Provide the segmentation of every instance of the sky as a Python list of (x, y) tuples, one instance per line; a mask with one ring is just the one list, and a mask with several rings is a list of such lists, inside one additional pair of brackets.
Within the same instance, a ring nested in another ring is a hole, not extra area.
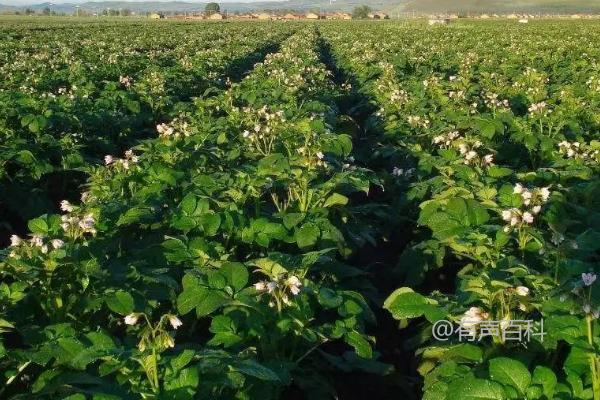
[[(69, 3), (73, 4), (84, 3), (90, 1), (103, 1), (101, 0), (0, 0), (0, 4), (4, 5), (15, 6), (29, 5), (34, 4), (49, 3), (58, 4)], [(222, 3), (233, 3), (231, 2), (240, 3), (248, 3), (270, 1), (277, 2), (282, 0), (217, 0), (217, 2)], [(176, 0), (179, 1), (183, 1), (189, 3), (206, 3), (214, 0)], [(127, 1), (135, 2), (154, 1), (169, 2), (169, 0), (124, 0)]]

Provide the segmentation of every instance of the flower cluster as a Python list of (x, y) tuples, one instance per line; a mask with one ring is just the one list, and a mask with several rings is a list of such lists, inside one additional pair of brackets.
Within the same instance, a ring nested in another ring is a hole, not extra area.
[(410, 168), (406, 169), (395, 167), (394, 166), (392, 173), (393, 176), (398, 177), (404, 177), (408, 178), (412, 176), (413, 176), (416, 171), (415, 168)]
[(452, 146), (455, 140), (461, 137), (460, 133), (457, 131), (451, 131), (451, 132), (444, 134), (438, 135), (433, 138), (432, 142), (442, 148), (447, 148)]
[[(593, 309), (592, 302), (593, 298), (591, 294), (593, 286), (597, 279), (597, 275), (593, 272), (586, 272), (581, 274), (581, 279), (575, 282), (571, 293), (582, 302), (582, 311), (588, 316), (597, 319), (600, 317), (600, 308)], [(565, 300), (567, 296), (561, 296), (561, 301)]]
[(254, 123), (254, 127), (250, 130), (245, 130), (242, 135), (242, 136), (250, 141), (254, 147), (258, 150), (266, 154), (270, 153), (277, 132), (277, 128), (284, 124), (286, 120), (283, 109), (272, 113), (266, 105), (261, 108), (262, 109), (254, 110), (246, 107), (243, 111), (247, 114), (253, 115), (255, 120)]
[(133, 80), (131, 77), (127, 76), (120, 76), (119, 79), (119, 83), (125, 87), (126, 88), (130, 88), (133, 82)]
[(540, 103), (535, 103), (530, 105), (528, 109), (528, 112), (533, 115), (537, 114), (541, 116), (546, 116), (551, 112), (547, 107), (547, 103), (545, 102), (538, 102)]
[(484, 321), (489, 319), (489, 313), (484, 311), (478, 307), (471, 307), (464, 313), (459, 322), (461, 328), (465, 329), (472, 332), (475, 332), (479, 324)]
[(484, 96), (484, 104), (489, 108), (493, 110), (501, 110), (506, 111), (510, 110), (510, 105), (507, 99), (500, 100), (498, 93), (486, 93)]
[(596, 149), (589, 148), (589, 146), (583, 145), (579, 142), (575, 142), (561, 141), (558, 145), (559, 153), (564, 155), (568, 158), (578, 159), (585, 160), (597, 160), (600, 153), (600, 150)]
[(502, 219), (508, 223), (503, 230), (510, 233), (511, 229), (518, 228), (525, 225), (534, 224), (535, 216), (540, 213), (542, 207), (548, 200), (550, 196), (550, 190), (546, 187), (529, 190), (519, 183), (518, 183), (513, 187), (513, 193), (521, 196), (524, 208), (523, 209), (513, 208), (502, 211)]
[(521, 184), (517, 183), (513, 189), (513, 193), (520, 194), (523, 200), (523, 203), (526, 207), (532, 205), (534, 210), (537, 215), (542, 205), (547, 202), (551, 194), (548, 187), (539, 188), (535, 188), (530, 190), (526, 188)]
[[(531, 212), (527, 211), (522, 211), (517, 208), (513, 208), (502, 211), (502, 216), (503, 220), (509, 222), (511, 228), (512, 227), (516, 226), (521, 223), (532, 224), (534, 221), (534, 216)], [(508, 226), (503, 229), (507, 232), (511, 229)]]
[(401, 89), (394, 89), (390, 95), (390, 101), (393, 102), (403, 104), (408, 102), (408, 94), (405, 90)]
[(281, 275), (269, 281), (259, 281), (254, 286), (257, 292), (261, 294), (267, 294), (271, 296), (269, 306), (274, 307), (276, 304), (279, 310), (282, 308), (282, 304), (288, 306), (292, 304), (290, 296), (296, 296), (301, 292), (302, 284), (299, 278), (293, 275), (286, 277), (285, 275)]
[(600, 92), (600, 78), (598, 77), (592, 77), (585, 83), (588, 85), (589, 89), (593, 91)]
[(141, 317), (143, 316), (147, 325), (146, 329), (142, 330), (138, 344), (138, 349), (143, 352), (148, 348), (152, 348), (161, 351), (175, 346), (175, 342), (173, 338), (163, 327), (166, 321), (170, 324), (172, 328), (176, 330), (184, 324), (177, 316), (170, 314), (164, 314), (155, 326), (153, 327), (145, 313), (130, 313), (123, 318), (125, 324), (128, 325), (133, 326), (137, 325)]
[(428, 128), (430, 123), (429, 119), (419, 116), (408, 116), (407, 120), (410, 126), (414, 128), (419, 127), (424, 128)]
[(432, 87), (439, 85), (440, 79), (438, 76), (433, 75), (431, 76), (422, 82), (422, 83), (425, 88)]
[(460, 153), (464, 157), (463, 163), (467, 165), (486, 167), (492, 166), (494, 159), (494, 155), (490, 153), (483, 156), (479, 154), (477, 150), (483, 146), (483, 142), (477, 140), (472, 143), (468, 143), (464, 142), (459, 144), (458, 148)]
[(167, 139), (171, 138), (178, 139), (182, 137), (187, 137), (191, 135), (191, 131), (187, 122), (180, 118), (175, 118), (169, 124), (163, 123), (157, 125), (156, 128), (157, 132), (161, 138)]
[[(104, 158), (105, 165), (108, 167), (121, 168), (125, 170), (129, 170), (132, 164), (137, 164), (139, 160), (138, 156), (134, 154), (133, 150), (127, 150), (124, 155), (124, 158), (116, 158), (111, 155), (106, 155)], [(67, 211), (66, 209), (62, 211)]]
[(61, 227), (65, 232), (65, 236), (76, 238), (84, 235), (85, 234), (90, 234), (95, 235), (97, 231), (96, 232), (95, 225), (96, 221), (93, 214), (89, 213), (82, 216), (78, 216), (74, 214), (64, 215), (61, 216)]
[(18, 248), (22, 248), (26, 247), (30, 249), (38, 249), (42, 254), (46, 254), (52, 249), (56, 250), (62, 248), (65, 244), (63, 240), (58, 238), (52, 239), (47, 240), (43, 235), (35, 234), (28, 240), (23, 239), (16, 235), (12, 235), (10, 238), (10, 246), (12, 250), (9, 256), (13, 258), (18, 258), (18, 254), (15, 250)]
[(524, 90), (526, 95), (530, 98), (539, 98), (544, 95), (545, 89), (545, 85), (549, 82), (549, 78), (535, 69), (527, 66), (522, 76), (518, 78), (516, 82), (512, 85), (517, 89)]
[(465, 91), (463, 90), (460, 90), (456, 91), (450, 91), (448, 92), (448, 96), (450, 99), (461, 100), (465, 99), (466, 95)]

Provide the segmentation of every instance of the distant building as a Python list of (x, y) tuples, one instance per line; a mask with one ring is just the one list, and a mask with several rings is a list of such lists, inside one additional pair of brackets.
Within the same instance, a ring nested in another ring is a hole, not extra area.
[(482, 14), (481, 16), (480, 14), (480, 19), (488, 19), (491, 17), (487, 14)]
[(286, 13), (282, 18), (282, 19), (287, 20), (298, 20), (302, 17), (296, 14), (290, 13)]
[(506, 17), (509, 19), (517, 19), (520, 17), (516, 14), (510, 14)]
[(332, 20), (351, 20), (352, 18), (351, 14), (347, 13), (335, 12), (337, 13), (330, 13), (325, 15), (325, 19)]
[(150, 20), (151, 19), (163, 19), (165, 18), (164, 14), (158, 13), (153, 13), (149, 15)]
[(260, 20), (268, 20), (272, 19), (272, 16), (270, 14), (266, 13), (263, 12), (256, 15), (256, 18)]
[(368, 16), (371, 19), (389, 19), (389, 15), (383, 12), (372, 12), (374, 13), (369, 13)]
[(524, 18), (522, 18), (518, 20), (519, 23), (526, 24), (528, 23), (528, 19)]
[(306, 19), (315, 20), (321, 19), (321, 16), (315, 13), (310, 12), (305, 15), (305, 17)]

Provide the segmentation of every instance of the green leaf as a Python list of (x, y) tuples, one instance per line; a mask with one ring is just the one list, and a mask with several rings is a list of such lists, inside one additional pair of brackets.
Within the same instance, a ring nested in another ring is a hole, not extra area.
[(126, 315), (134, 311), (134, 300), (132, 296), (127, 292), (121, 290), (116, 292), (112, 295), (106, 299), (106, 303), (109, 308), (113, 311), (122, 315)]
[(125, 104), (129, 111), (135, 114), (141, 113), (140, 112), (141, 110), (140, 103), (136, 101), (128, 100), (130, 101), (126, 101)]
[(194, 194), (190, 193), (183, 198), (180, 204), (181, 210), (188, 215), (194, 215), (194, 213), (196, 209), (197, 202), (196, 197)]
[(346, 205), (348, 202), (348, 198), (338, 193), (334, 193), (326, 200), (323, 206), (324, 208), (331, 207), (337, 205)]
[(346, 334), (345, 338), (347, 343), (354, 348), (358, 356), (368, 359), (372, 358), (372, 349), (370, 343), (359, 333), (355, 331), (351, 331)]
[(213, 236), (217, 234), (219, 228), (221, 223), (221, 217), (217, 214), (205, 214), (198, 218), (199, 220), (206, 236)]
[(501, 385), (495, 382), (483, 379), (471, 378), (461, 379), (453, 381), (448, 390), (446, 399), (451, 400), (503, 400), (507, 398)]
[(531, 374), (524, 364), (517, 360), (505, 357), (500, 357), (489, 360), (489, 370), (490, 378), (500, 383), (512, 386), (518, 390), (520, 394), (524, 394), (531, 381)]
[(444, 240), (449, 238), (460, 234), (467, 229), (457, 221), (451, 218), (448, 214), (439, 212), (429, 216), (427, 221), (427, 225), (432, 231), (435, 237), (440, 240)]
[(446, 208), (446, 212), (463, 225), (468, 226), (475, 226), (483, 224), (489, 220), (489, 215), (486, 209), (478, 202), (472, 199), (465, 199), (456, 197), (449, 200)]
[(305, 214), (303, 213), (286, 213), (283, 217), (283, 223), (285, 227), (285, 228), (290, 229), (294, 228), (297, 225), (305, 218)]
[(280, 379), (277, 374), (270, 369), (264, 366), (256, 361), (252, 360), (245, 360), (234, 363), (230, 367), (235, 371), (266, 381), (279, 381)]
[(230, 347), (240, 343), (243, 339), (237, 334), (235, 325), (229, 317), (224, 315), (218, 315), (213, 318), (209, 330), (216, 335), (212, 339), (208, 341), (208, 345), (215, 346), (222, 345), (225, 347)]
[(37, 219), (30, 220), (28, 223), (28, 227), (32, 234), (40, 234), (42, 235), (47, 234), (49, 228), (47, 223), (45, 219), (39, 218), (35, 218)]
[(557, 378), (553, 371), (546, 367), (542, 366), (538, 366), (534, 369), (532, 380), (532, 384), (536, 384), (542, 386), (543, 390), (543, 394), (550, 399), (554, 397), (554, 393), (557, 382)]
[(257, 174), (260, 176), (276, 175), (283, 172), (289, 168), (289, 163), (287, 157), (281, 154), (276, 153), (265, 157), (258, 162)]
[(328, 288), (323, 287), (319, 291), (318, 296), (318, 300), (321, 305), (327, 308), (335, 308), (341, 305), (343, 301), (343, 297), (341, 296), (333, 290)]
[(195, 351), (191, 349), (185, 349), (179, 354), (171, 359), (170, 359), (169, 363), (171, 368), (174, 372), (180, 371), (182, 369), (192, 361), (195, 355)]
[(405, 287), (396, 290), (384, 301), (384, 308), (391, 312), (395, 319), (415, 318), (424, 315), (432, 323), (444, 318), (446, 314), (442, 309), (437, 306), (437, 302), (427, 298), (409, 288)]
[(121, 226), (128, 225), (135, 223), (140, 222), (149, 217), (153, 215), (152, 211), (150, 209), (143, 207), (135, 207), (128, 210), (123, 214), (119, 218), (117, 222), (117, 226)]
[(494, 166), (490, 166), (487, 171), (489, 176), (495, 178), (501, 178), (512, 175), (513, 173), (512, 169), (502, 167)]
[(177, 297), (177, 305), (179, 313), (184, 315), (195, 309), (198, 317), (205, 316), (216, 310), (229, 300), (227, 296), (222, 292), (218, 290), (214, 290), (200, 285), (196, 283), (192, 283)]
[(221, 267), (220, 271), (226, 278), (229, 285), (237, 291), (239, 291), (244, 288), (248, 281), (249, 275), (247, 268), (243, 264), (237, 263), (227, 263)]
[[(199, 382), (199, 373), (198, 368), (193, 367), (181, 370), (176, 376), (169, 379), (165, 380), (164, 389), (168, 391), (184, 388), (189, 388), (194, 389), (198, 386)], [(191, 398), (190, 396), (185, 398)]]
[(314, 224), (309, 222), (301, 226), (296, 232), (295, 237), (298, 247), (305, 248), (314, 245), (317, 241), (320, 235), (320, 231), (318, 227)]

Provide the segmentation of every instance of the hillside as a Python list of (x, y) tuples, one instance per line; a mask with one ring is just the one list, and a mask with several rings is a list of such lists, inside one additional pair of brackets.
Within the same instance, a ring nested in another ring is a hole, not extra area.
[[(251, 3), (243, 2), (233, 2), (221, 3), (222, 9), (231, 12), (244, 12), (264, 10), (333, 11), (350, 11), (358, 5), (367, 4), (374, 9), (395, 13), (412, 12), (423, 14), (451, 12), (458, 13), (510, 13), (515, 12), (563, 14), (592, 12), (600, 14), (600, 1), (596, 0), (516, 0), (512, 1), (496, 0), (378, 0), (372, 1), (362, 0), (290, 0), (288, 1), (263, 1)], [(204, 9), (206, 2), (162, 1), (114, 1), (88, 2), (75, 0), (69, 3), (54, 3), (51, 7), (55, 12), (73, 13), (77, 4), (84, 10), (94, 12), (109, 9), (128, 9), (138, 12), (159, 11), (163, 12), (186, 11), (199, 11)], [(13, 11), (22, 9), (26, 6), (5, 5), (0, 4), (0, 11)], [(51, 4), (47, 2), (28, 6), (35, 10), (41, 10)]]
[(600, 12), (600, 1), (596, 0), (516, 0), (512, 1), (496, 0), (412, 0), (399, 8), (403, 11), (412, 11), (424, 13), (456, 12), (487, 13), (506, 13), (517, 12), (540, 13), (566, 13), (589, 12)]
[[(388, 10), (403, 6), (407, 0), (380, 0), (372, 1), (350, 0), (291, 0), (287, 1), (262, 1), (250, 3), (246, 2), (221, 2), (221, 9), (231, 12), (244, 12), (264, 10), (292, 10), (305, 11), (309, 10), (320, 11), (350, 11), (355, 7), (367, 3), (375, 10)], [(75, 11), (75, 6), (79, 5), (83, 10), (95, 11), (97, 10), (127, 8), (136, 12), (157, 11), (169, 12), (174, 11), (194, 11), (203, 10), (206, 2), (162, 1), (105, 1), (93, 2), (76, 0), (66, 3), (52, 3), (52, 11), (70, 13)], [(25, 6), (19, 6), (6, 2), (6, 4), (0, 4), (0, 11), (12, 11), (25, 8)], [(39, 10), (49, 6), (48, 2), (38, 4), (28, 5), (30, 9)]]

